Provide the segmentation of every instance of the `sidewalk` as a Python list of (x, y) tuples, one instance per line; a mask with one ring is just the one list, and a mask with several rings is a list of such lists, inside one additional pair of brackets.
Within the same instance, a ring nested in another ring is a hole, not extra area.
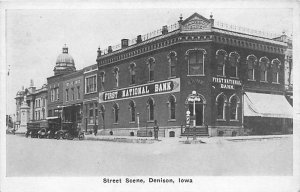
[[(174, 143), (183, 142), (187, 140), (187, 137), (159, 137), (158, 142), (156, 139), (155, 141), (153, 137), (142, 137), (130, 136), (98, 135), (96, 136), (91, 134), (89, 135), (85, 135), (85, 140), (104, 141), (116, 142), (133, 143), (153, 144), (154, 143)], [(228, 142), (232, 142), (253, 141), (259, 141), (269, 139), (279, 139), (284, 138), (293, 137), (293, 135), (258, 135), (256, 136), (246, 136), (224, 137), (197, 137), (197, 140), (201, 141), (205, 143), (213, 143)], [(191, 141), (194, 139), (191, 137), (189, 137), (189, 140)]]

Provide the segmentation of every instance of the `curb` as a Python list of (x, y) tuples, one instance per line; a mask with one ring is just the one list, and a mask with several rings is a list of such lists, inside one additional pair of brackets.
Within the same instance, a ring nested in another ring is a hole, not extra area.
[(84, 140), (101, 141), (115, 142), (130, 143), (135, 143), (148, 144), (152, 144), (157, 141), (150, 139), (145, 139), (131, 138), (133, 139), (129, 138), (123, 138), (119, 137), (121, 138), (115, 137), (113, 138), (105, 137), (89, 136), (85, 135)]

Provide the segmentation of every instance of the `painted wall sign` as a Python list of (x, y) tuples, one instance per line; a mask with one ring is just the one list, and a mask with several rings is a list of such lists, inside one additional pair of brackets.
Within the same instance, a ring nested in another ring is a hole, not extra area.
[(177, 78), (175, 79), (171, 79), (169, 80), (152, 83), (126, 88), (110, 91), (104, 92), (100, 92), (99, 95), (99, 103), (101, 103), (111, 101), (124, 99), (129, 98), (139, 97), (151, 95), (168, 93), (175, 92), (179, 92), (180, 90), (180, 80), (181, 79)]
[(241, 86), (241, 81), (239, 80), (233, 79), (229, 79), (217, 77), (212, 77), (212, 79), (213, 83), (217, 83), (220, 84), (220, 88), (223, 89), (235, 89), (234, 85), (235, 87), (235, 85), (240, 86)]

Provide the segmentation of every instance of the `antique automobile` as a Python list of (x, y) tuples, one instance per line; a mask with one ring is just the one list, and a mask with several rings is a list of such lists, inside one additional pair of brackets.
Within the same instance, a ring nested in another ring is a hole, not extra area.
[(47, 138), (47, 134), (48, 134), (47, 128), (41, 128), (38, 132), (38, 137), (41, 138)]
[(78, 127), (76, 123), (72, 122), (63, 122), (61, 125), (62, 129), (56, 132), (56, 139), (61, 139), (61, 138), (65, 139), (72, 140), (76, 137), (80, 140), (82, 140), (84, 137), (83, 131), (82, 133), (79, 127)]
[(40, 123), (27, 123), (27, 130), (25, 134), (25, 137), (29, 137), (30, 134), (31, 138), (37, 138), (38, 136), (38, 132), (41, 130)]
[(61, 128), (61, 118), (59, 117), (49, 117), (47, 118), (48, 122), (47, 137), (49, 139), (55, 138), (54, 139), (58, 138), (57, 137), (56, 132), (60, 130)]

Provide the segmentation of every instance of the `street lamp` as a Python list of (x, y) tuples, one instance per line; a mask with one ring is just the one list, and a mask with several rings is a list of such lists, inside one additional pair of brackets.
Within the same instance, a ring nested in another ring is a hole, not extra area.
[(193, 117), (194, 115), (193, 121), (193, 125), (194, 131), (193, 140), (196, 140), (196, 132), (195, 134), (196, 126), (196, 115), (195, 104), (197, 100), (197, 102), (201, 101), (201, 98), (197, 95), (196, 90), (195, 92), (193, 89), (192, 94), (189, 95), (188, 100), (189, 102), (193, 102)]

